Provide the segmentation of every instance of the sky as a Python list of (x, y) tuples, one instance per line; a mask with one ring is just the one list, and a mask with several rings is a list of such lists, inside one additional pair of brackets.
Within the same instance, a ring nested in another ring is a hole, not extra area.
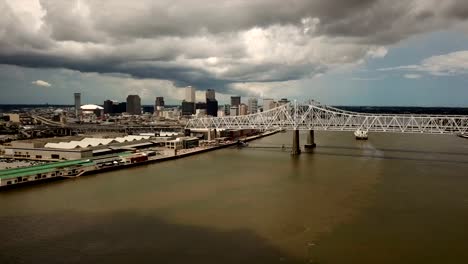
[(197, 89), (197, 100), (203, 101), (206, 89), (215, 89), (218, 102), (227, 104), (231, 95), (241, 95), (246, 102), (248, 97), (300, 100), (312, 99), (331, 105), (425, 106), (445, 106), (468, 107), (468, 0), (288, 0), (137, 0), (0, 0), (0, 104), (17, 103), (32, 104), (73, 104), (73, 92), (82, 92), (82, 102), (100, 104), (107, 99), (122, 101), (130, 94), (139, 94), (143, 104), (153, 104), (156, 96), (164, 96), (166, 103), (179, 105), (184, 96), (184, 87), (191, 86)]

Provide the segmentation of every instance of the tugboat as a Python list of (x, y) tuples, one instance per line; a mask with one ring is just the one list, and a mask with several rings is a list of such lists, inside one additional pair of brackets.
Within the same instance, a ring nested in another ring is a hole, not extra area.
[(367, 131), (364, 131), (359, 129), (355, 131), (354, 134), (357, 140), (367, 140), (368, 138), (368, 136)]

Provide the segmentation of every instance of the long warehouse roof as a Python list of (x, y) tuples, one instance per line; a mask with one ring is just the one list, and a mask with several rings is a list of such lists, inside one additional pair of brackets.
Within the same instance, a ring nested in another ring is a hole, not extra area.
[(27, 167), (16, 168), (4, 170), (0, 170), (0, 179), (7, 179), (19, 177), (24, 176), (29, 176), (35, 174), (44, 173), (56, 170), (58, 168), (70, 166), (75, 165), (91, 165), (95, 162), (88, 160), (74, 160), (72, 161), (67, 161), (48, 163), (46, 164)]

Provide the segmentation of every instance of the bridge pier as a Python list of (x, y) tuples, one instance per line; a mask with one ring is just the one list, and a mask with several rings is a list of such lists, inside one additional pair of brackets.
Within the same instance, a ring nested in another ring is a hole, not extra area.
[(314, 130), (312, 129), (308, 131), (310, 132), (309, 133), (307, 138), (307, 142), (304, 147), (306, 152), (311, 152), (316, 146), (315, 141)]
[(293, 129), (293, 139), (292, 150), (291, 155), (299, 155), (301, 152), (300, 145), (299, 134), (299, 130), (295, 129), (294, 131)]

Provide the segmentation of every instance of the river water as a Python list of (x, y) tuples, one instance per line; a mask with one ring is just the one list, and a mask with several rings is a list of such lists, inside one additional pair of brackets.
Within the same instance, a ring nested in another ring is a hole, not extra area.
[[(468, 140), (452, 136), (425, 135), (371, 134), (368, 141), (356, 141), (351, 133), (332, 132), (324, 133), (316, 132), (317, 147), (313, 153), (292, 157), (287, 150), (279, 148), (259, 148), (291, 144), (291, 133), (281, 133), (251, 142), (249, 147), (225, 149), (177, 160), (117, 171), (0, 192), (0, 263), (290, 263), (468, 263)], [(305, 135), (301, 135), (301, 143), (305, 143)]]

